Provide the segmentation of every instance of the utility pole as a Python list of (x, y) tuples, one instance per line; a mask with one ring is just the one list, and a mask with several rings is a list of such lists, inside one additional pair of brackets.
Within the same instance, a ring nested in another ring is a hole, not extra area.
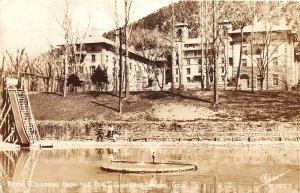
[(200, 65), (201, 71), (200, 69), (201, 75), (200, 73), (201, 79), (200, 77), (201, 83), (201, 90), (204, 90), (204, 86), (203, 71), (203, 1), (199, 2), (201, 3), (200, 20), (201, 24), (201, 52)]
[(123, 69), (122, 64), (122, 28), (119, 28), (119, 113), (122, 113), (122, 82), (123, 84), (122, 80), (122, 76), (124, 74), (122, 73)]
[(251, 90), (253, 94), (254, 92), (254, 71), (253, 56), (253, 43), (254, 39), (253, 34), (254, 32), (253, 31), (255, 19), (255, 0), (253, 2), (253, 18), (252, 25), (251, 40)]
[(125, 97), (127, 97), (129, 96), (130, 82), (129, 84), (130, 74), (130, 70), (128, 58), (128, 39), (127, 39), (129, 35), (128, 33), (128, 29), (129, 15), (131, 5), (131, 1), (129, 2), (129, 6), (128, 4), (128, 0), (125, 0), (125, 20), (124, 29), (124, 33), (125, 41), (124, 39), (125, 49), (125, 82)]
[(175, 77), (175, 71), (176, 61), (175, 56), (176, 58), (176, 54), (174, 46), (174, 27), (175, 23), (174, 18), (174, 4), (172, 4), (172, 16), (171, 21), (172, 19), (171, 24), (171, 39), (172, 55), (172, 68), (171, 66), (172, 72), (171, 89), (171, 91), (173, 91), (175, 87), (174, 88), (175, 79), (174, 81)]
[(213, 102), (215, 107), (218, 103), (218, 90), (217, 86), (218, 82), (218, 74), (216, 53), (216, 38), (217, 40), (216, 33), (216, 28), (215, 23), (216, 17), (215, 0), (213, 0), (213, 31), (213, 57), (214, 73), (214, 98)]
[(63, 93), (63, 97), (66, 97), (67, 93), (67, 78), (68, 74), (69, 58), (69, 46), (67, 42), (66, 47), (66, 52), (64, 66), (64, 86)]

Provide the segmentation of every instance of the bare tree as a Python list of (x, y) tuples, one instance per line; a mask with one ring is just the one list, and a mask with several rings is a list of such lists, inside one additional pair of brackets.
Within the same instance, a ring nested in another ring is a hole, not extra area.
[[(57, 22), (60, 26), (63, 31), (64, 43), (62, 47), (64, 52), (63, 63), (62, 61), (63, 67), (63, 97), (66, 97), (67, 93), (67, 78), (69, 73), (69, 69), (73, 69), (75, 74), (77, 71), (77, 65), (80, 64), (81, 59), (82, 55), (81, 54), (77, 55), (77, 51), (82, 51), (82, 47), (83, 45), (81, 41), (81, 39), (77, 29), (77, 36), (75, 35), (75, 31), (73, 31), (73, 27), (70, 2), (67, 0), (65, 0), (65, 6), (62, 14), (62, 18), (60, 19), (56, 19)], [(88, 26), (89, 28), (89, 23)]]
[(158, 29), (150, 30), (142, 28), (137, 28), (139, 29), (135, 29), (135, 34), (131, 34), (135, 37), (132, 39), (132, 43), (135, 45), (135, 49), (144, 57), (148, 59), (145, 65), (144, 64), (144, 68), (147, 73), (148, 79), (150, 78), (150, 74), (151, 76), (152, 74), (157, 82), (157, 84), (160, 88), (160, 90), (163, 90), (165, 79), (165, 71), (167, 67), (164, 56), (165, 52), (167, 52), (169, 48), (167, 39), (161, 38), (163, 36), (161, 32), (160, 33)]
[(9, 52), (6, 49), (6, 53), (9, 59), (8, 67), (9, 71), (11, 74), (15, 74), (17, 77), (18, 79), (20, 76), (20, 71), (22, 70), (24, 62), (25, 48), (24, 48), (20, 51), (18, 48), (17, 51), (15, 58), (14, 58), (13, 54)]
[[(265, 27), (265, 33), (255, 33), (254, 36), (253, 46), (255, 54), (257, 54), (259, 57), (256, 62), (257, 65), (258, 75), (260, 82), (260, 87), (261, 91), (263, 88), (263, 84), (265, 79), (267, 79), (266, 89), (268, 89), (268, 84), (270, 63), (275, 60), (278, 60), (283, 56), (274, 54), (277, 53), (280, 46), (289, 40), (286, 32), (280, 31), (272, 31), (272, 26), (269, 26), (269, 28)], [(286, 57), (287, 53), (284, 53), (284, 57)], [(287, 62), (282, 62), (285, 63)]]
[(129, 77), (130, 71), (128, 59), (128, 50), (129, 44), (130, 32), (132, 28), (129, 26), (130, 14), (132, 2), (132, 0), (124, 0), (125, 6), (124, 5), (125, 13), (124, 11), (125, 15), (124, 31), (125, 43), (125, 97), (129, 96), (130, 85), (129, 81)]
[(241, 31), (240, 32), (240, 41), (239, 60), (236, 78), (236, 89), (238, 89), (240, 74), (242, 58), (243, 51), (244, 35), (244, 29), (247, 25), (251, 23), (251, 17), (249, 17), (249, 14), (253, 8), (249, 2), (239, 1), (237, 1), (233, 3), (226, 3), (226, 10), (230, 10), (230, 12), (226, 11), (225, 13), (226, 18), (232, 23), (234, 28), (236, 28)]
[(1, 68), (1, 72), (0, 79), (1, 77), (0, 82), (0, 90), (1, 88), (0, 92), (4, 91), (3, 90), (3, 85), (4, 71), (5, 60), (5, 56), (3, 55), (2, 59)]

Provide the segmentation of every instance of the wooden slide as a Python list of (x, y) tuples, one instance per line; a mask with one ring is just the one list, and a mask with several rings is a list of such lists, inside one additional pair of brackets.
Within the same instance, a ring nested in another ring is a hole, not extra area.
[(29, 145), (34, 142), (31, 140), (33, 139), (30, 139), (31, 134), (27, 132), (31, 132), (30, 131), (26, 131), (24, 123), (26, 121), (22, 119), (21, 113), (17, 96), (17, 90), (8, 90), (9, 98), (12, 109), (13, 114), (15, 122), (15, 128), (17, 133), (19, 137), (19, 143), (22, 145)]

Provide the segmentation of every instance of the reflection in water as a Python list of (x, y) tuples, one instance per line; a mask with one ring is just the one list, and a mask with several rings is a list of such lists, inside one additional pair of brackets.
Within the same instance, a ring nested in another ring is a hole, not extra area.
[(8, 193), (25, 192), (66, 192), (71, 193), (76, 192), (80, 193), (93, 192), (129, 193), (150, 192), (173, 192), (228, 193), (299, 193), (299, 189), (300, 173), (299, 169), (300, 161), (299, 149), (268, 149), (264, 148), (258, 149), (217, 149), (199, 146), (182, 146), (184, 147), (164, 148), (159, 148), (155, 149), (155, 158), (158, 162), (167, 161), (173, 161), (187, 163), (194, 163), (198, 165), (198, 171), (194, 172), (173, 174), (128, 174), (110, 173), (99, 170), (99, 165), (110, 162), (111, 158), (134, 161), (151, 161), (153, 149), (143, 148), (87, 149), (47, 150), (31, 151), (0, 151), (0, 175), (1, 181), (0, 192)]

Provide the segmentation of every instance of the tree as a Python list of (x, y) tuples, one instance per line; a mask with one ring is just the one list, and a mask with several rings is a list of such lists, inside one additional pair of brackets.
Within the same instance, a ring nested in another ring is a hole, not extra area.
[[(252, 85), (252, 91), (254, 90), (253, 79), (254, 74), (254, 70), (253, 63), (256, 63), (257, 67), (257, 73), (259, 80), (261, 91), (263, 87), (265, 79), (267, 79), (266, 84), (266, 90), (269, 86), (269, 76), (270, 64), (272, 61), (279, 60), (284, 56), (286, 60), (287, 53), (280, 55), (276, 54), (280, 46), (289, 40), (288, 36), (287, 31), (273, 31), (274, 26), (279, 24), (278, 21), (282, 21), (282, 18), (284, 18), (284, 15), (282, 15), (281, 11), (286, 5), (282, 2), (254, 2), (252, 6), (253, 10), (252, 15), (252, 29), (251, 36), (248, 34), (245, 35), (245, 40), (249, 42), (251, 47), (251, 63)], [(259, 57), (258, 62), (253, 59), (253, 55), (258, 55)], [(257, 32), (258, 29), (265, 32)], [(259, 22), (256, 21), (255, 17), (259, 19)], [(254, 27), (257, 30), (254, 33)], [(269, 14), (261, 14), (265, 12)], [(287, 63), (283, 61), (284, 65)], [(254, 10), (258, 10), (257, 12)]]
[[(252, 19), (251, 15), (249, 18), (249, 14), (253, 8), (249, 2), (241, 1), (237, 1), (233, 3), (225, 3), (226, 9), (225, 15), (228, 20), (232, 22), (233, 28), (240, 30), (240, 41), (239, 60), (236, 78), (236, 91), (238, 88), (240, 75), (242, 56), (243, 51), (244, 35), (244, 28), (251, 23)], [(227, 10), (231, 10), (230, 12)]]
[(60, 50), (55, 48), (49, 44), (50, 46), (50, 50), (46, 52), (41, 54), (38, 56), (33, 64), (34, 64), (34, 71), (36, 72), (32, 72), (30, 73), (35, 73), (41, 76), (45, 77), (46, 83), (45, 83), (47, 88), (46, 89), (47, 92), (51, 92), (55, 91), (54, 88), (55, 83), (56, 79), (55, 76), (59, 77), (61, 75), (59, 74), (60, 70), (61, 62), (59, 58), (59, 54)]
[(81, 81), (77, 75), (73, 74), (69, 75), (69, 76), (67, 80), (67, 85), (71, 88), (71, 92), (73, 92), (74, 90), (74, 86), (75, 88), (75, 92), (76, 90), (77, 92), (77, 87), (82, 86), (80, 85), (84, 82), (82, 81)]
[[(278, 48), (287, 41), (288, 41), (288, 36), (286, 32), (282, 31), (272, 31), (272, 26), (269, 26), (269, 28), (266, 27), (264, 33), (256, 33), (254, 34), (254, 38), (253, 45), (255, 54), (259, 55), (259, 59), (256, 61), (259, 79), (260, 81), (260, 88), (262, 91), (265, 78), (267, 81), (266, 88), (268, 89), (268, 77), (270, 65), (269, 65), (273, 60), (278, 59), (282, 58), (274, 53), (278, 52)], [(284, 53), (284, 57), (286, 58), (287, 53)], [(284, 64), (286, 64), (286, 61), (283, 61)]]
[(124, 0), (125, 6), (124, 5), (125, 13), (125, 22), (124, 27), (125, 45), (125, 97), (129, 96), (129, 79), (130, 71), (128, 59), (128, 52), (130, 33), (131, 29), (129, 27), (130, 9), (131, 11), (132, 0)]
[(24, 58), (25, 54), (25, 48), (24, 48), (20, 51), (21, 50), (17, 49), (17, 54), (16, 52), (15, 60), (12, 53), (9, 53), (6, 49), (6, 53), (9, 59), (8, 68), (9, 73), (14, 74), (18, 77), (16, 78), (20, 78), (20, 73), (24, 67), (25, 62)]
[(93, 82), (96, 86), (97, 90), (100, 91), (100, 90), (102, 91), (103, 89), (107, 90), (107, 85), (109, 82), (108, 83), (107, 69), (106, 67), (102, 67), (98, 66), (91, 76), (92, 83)]
[(167, 67), (164, 56), (166, 52), (167, 52), (169, 48), (167, 40), (164, 39), (162, 33), (157, 30), (159, 29), (150, 30), (143, 28), (138, 27), (138, 29), (136, 29), (131, 36), (135, 38), (130, 41), (135, 45), (135, 48), (138, 52), (140, 54), (147, 59), (146, 65), (144, 65), (144, 69), (147, 73), (148, 79), (150, 79), (150, 75), (154, 75), (153, 76), (157, 82), (157, 83), (160, 88), (160, 90), (163, 90), (165, 79), (165, 71)]
[[(60, 26), (63, 31), (64, 43), (63, 47), (62, 48), (64, 52), (64, 56), (62, 64), (63, 64), (63, 81), (64, 79), (63, 88), (63, 97), (66, 97), (67, 91), (67, 79), (69, 72), (69, 67), (74, 67), (75, 70), (74, 73), (77, 74), (77, 66), (80, 62), (84, 56), (81, 53), (83, 46), (78, 30), (77, 31), (77, 35), (74, 35), (72, 18), (72, 14), (70, 9), (71, 7), (69, 0), (65, 0), (65, 7), (62, 14), (62, 20), (56, 19), (57, 22)], [(79, 51), (79, 55), (76, 54), (77, 51)], [(84, 37), (87, 36), (85, 32)], [(88, 28), (90, 22), (88, 22)]]

